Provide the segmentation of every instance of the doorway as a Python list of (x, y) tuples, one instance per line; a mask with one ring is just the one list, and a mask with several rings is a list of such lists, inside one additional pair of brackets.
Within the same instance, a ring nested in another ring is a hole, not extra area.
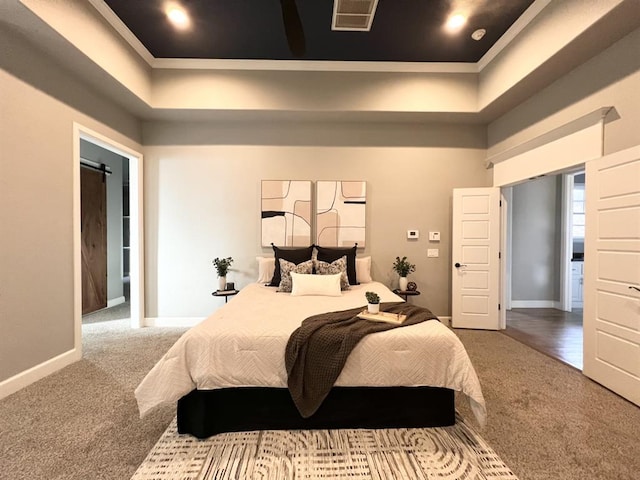
[(543, 175), (511, 187), (508, 217), (508, 235), (510, 239), (509, 257), (510, 261), (510, 288), (504, 289), (511, 294), (506, 300), (506, 327), (504, 333), (542, 352), (581, 370), (583, 363), (583, 314), (581, 301), (584, 251), (584, 174), (575, 171), (553, 175)]
[[(128, 259), (129, 283), (124, 276), (124, 242), (121, 242), (122, 252), (120, 258), (121, 277), (122, 299), (115, 299), (119, 302), (126, 300), (124, 293), (126, 284), (130, 310), (130, 327), (137, 328), (144, 325), (144, 308), (143, 303), (144, 293), (143, 278), (144, 264), (142, 227), (143, 223), (142, 212), (143, 193), (142, 184), (142, 155), (119, 143), (105, 136), (74, 122), (74, 163), (74, 183), (73, 201), (74, 223), (74, 326), (74, 346), (80, 353), (82, 346), (82, 286), (81, 211), (80, 165), (81, 157), (81, 142), (85, 141), (127, 160), (129, 182), (127, 194), (129, 210), (128, 226), (129, 230)], [(120, 191), (120, 199), (124, 201), (125, 189), (122, 182), (119, 187)], [(124, 220), (121, 215), (117, 220), (122, 228)]]

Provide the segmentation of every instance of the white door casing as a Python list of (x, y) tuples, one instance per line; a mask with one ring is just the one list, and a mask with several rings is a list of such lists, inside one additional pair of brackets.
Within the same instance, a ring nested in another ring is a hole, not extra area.
[(586, 212), (584, 306), (584, 374), (639, 406), (640, 403), (640, 147), (634, 147), (586, 163)]
[(500, 269), (499, 249), (500, 245), (500, 188), (466, 188), (453, 190), (452, 249), (452, 327), (457, 328), (490, 329), (500, 330), (499, 303)]

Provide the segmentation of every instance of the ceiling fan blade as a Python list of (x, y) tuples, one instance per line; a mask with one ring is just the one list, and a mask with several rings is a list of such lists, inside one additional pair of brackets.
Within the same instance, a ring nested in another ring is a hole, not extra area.
[(304, 55), (306, 49), (304, 33), (301, 20), (298, 11), (295, 0), (280, 0), (282, 10), (282, 14), (286, 37), (291, 53), (296, 57), (300, 57)]

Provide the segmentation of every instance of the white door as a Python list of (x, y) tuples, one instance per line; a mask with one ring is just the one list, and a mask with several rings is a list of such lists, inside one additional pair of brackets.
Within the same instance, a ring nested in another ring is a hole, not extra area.
[(495, 330), (500, 329), (499, 308), (499, 282), (500, 262), (499, 257), (500, 235), (500, 189), (496, 188), (453, 189), (452, 250), (452, 327), (457, 328), (490, 329)]
[(640, 406), (640, 147), (635, 147), (591, 161), (586, 164), (586, 211), (584, 309), (584, 374), (636, 404)]

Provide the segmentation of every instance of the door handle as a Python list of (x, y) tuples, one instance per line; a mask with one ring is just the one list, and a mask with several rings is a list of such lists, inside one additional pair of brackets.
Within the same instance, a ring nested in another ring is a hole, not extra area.
[(630, 286), (627, 288), (635, 290), (640, 292), (640, 288), (634, 286)]
[(457, 268), (464, 267), (468, 266), (465, 264), (461, 264), (457, 262), (453, 265)]

